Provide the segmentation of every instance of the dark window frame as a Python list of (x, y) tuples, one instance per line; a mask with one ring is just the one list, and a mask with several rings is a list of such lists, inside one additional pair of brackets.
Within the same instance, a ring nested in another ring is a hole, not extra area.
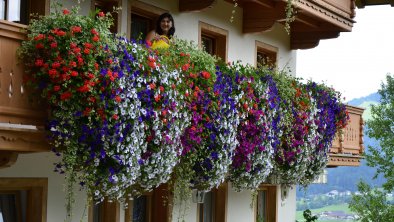
[(220, 58), (225, 62), (227, 62), (228, 58), (228, 40), (229, 32), (226, 30), (216, 26), (200, 21), (199, 24), (199, 32), (198, 36), (199, 46), (202, 47), (203, 42), (203, 37), (207, 37), (213, 39), (214, 41), (213, 51), (213, 55), (214, 55)]

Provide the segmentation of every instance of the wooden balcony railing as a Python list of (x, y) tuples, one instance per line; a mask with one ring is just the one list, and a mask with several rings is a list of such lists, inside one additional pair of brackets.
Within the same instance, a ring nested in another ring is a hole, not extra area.
[[(23, 64), (18, 62), (17, 55), (17, 49), (26, 37), (24, 30), (26, 26), (6, 21), (0, 19), (0, 167), (5, 166), (16, 159), (15, 154), (22, 152), (31, 152), (48, 151), (49, 147), (45, 140), (44, 127), (46, 117), (45, 102), (39, 100), (39, 96), (33, 97), (31, 92), (28, 91), (23, 82), (24, 70)], [(363, 122), (362, 117), (363, 109), (351, 106), (347, 106), (350, 116), (350, 123), (343, 132), (343, 135), (337, 137), (332, 146), (329, 155), (329, 167), (344, 166), (358, 166), (364, 149), (363, 144)]]
[(18, 62), (17, 54), (17, 50), (21, 43), (26, 37), (25, 30), (26, 26), (2, 20), (0, 20), (0, 166), (6, 166), (7, 159), (15, 159), (15, 153), (21, 152), (48, 151), (48, 145), (45, 141), (44, 131), (42, 130), (45, 123), (46, 112), (44, 103), (36, 98), (28, 91), (23, 82), (24, 70), (23, 64)]
[(362, 116), (364, 109), (352, 106), (347, 106), (350, 118), (350, 122), (340, 135), (338, 134), (332, 145), (330, 149), (329, 156), (329, 160), (328, 167), (347, 166), (359, 166), (361, 161), (364, 150), (363, 137), (363, 121)]

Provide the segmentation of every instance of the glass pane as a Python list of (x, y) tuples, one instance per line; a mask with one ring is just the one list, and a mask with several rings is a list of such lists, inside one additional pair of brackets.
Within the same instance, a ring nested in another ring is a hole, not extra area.
[(266, 192), (264, 191), (258, 191), (257, 202), (257, 216), (256, 221), (259, 222), (266, 222), (265, 217), (266, 219)]
[(133, 222), (145, 222), (147, 221), (146, 214), (147, 210), (146, 208), (147, 202), (147, 198), (144, 194), (143, 196), (141, 196), (136, 199), (134, 199), (133, 206)]
[(207, 192), (206, 194), (205, 192), (204, 203), (202, 204), (200, 204), (199, 211), (199, 222), (213, 222), (214, 220), (214, 194), (211, 192)]
[[(5, 19), (5, 0), (0, 0), (0, 19), (6, 20)], [(2, 220), (0, 220), (0, 222), (2, 222)]]
[(131, 33), (130, 36), (132, 37), (130, 38), (135, 40), (140, 39), (144, 40), (147, 34), (150, 30), (149, 30), (152, 20), (148, 18), (137, 15), (132, 13), (131, 16)]
[(212, 55), (216, 54), (215, 53), (214, 49), (215, 39), (207, 36), (202, 35), (201, 37), (202, 45), (205, 51), (208, 53)]
[(0, 211), (2, 215), (2, 221), (5, 222), (13, 222), (18, 221), (17, 207), (16, 202), (16, 195), (14, 194), (0, 194)]
[(19, 0), (11, 0), (13, 1), (8, 1), (8, 12), (7, 10), (8, 19), (6, 20), (16, 22), (20, 22), (20, 12), (21, 4), (20, 6), (21, 1)]
[(257, 52), (257, 62), (258, 66), (263, 66), (268, 64), (269, 62), (269, 57), (266, 53), (262, 52)]
[(101, 214), (103, 204), (102, 202), (98, 204), (95, 204), (93, 207), (93, 222), (100, 222), (102, 221)]

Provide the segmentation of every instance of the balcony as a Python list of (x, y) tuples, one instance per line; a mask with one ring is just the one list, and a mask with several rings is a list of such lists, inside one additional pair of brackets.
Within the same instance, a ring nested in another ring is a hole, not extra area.
[[(291, 23), (291, 27), (290, 34), (291, 38), (290, 45), (291, 49), (306, 49), (316, 47), (321, 39), (327, 39), (339, 37), (340, 32), (347, 32), (351, 31), (353, 26), (355, 13), (355, 0), (292, 0), (296, 13), (295, 21)], [(253, 33), (269, 31), (276, 22), (285, 23), (286, 15), (285, 9), (287, 2), (286, 0), (238, 0), (239, 7), (243, 9), (243, 33)], [(212, 0), (179, 0), (179, 11), (183, 12), (190, 11), (199, 11), (213, 6), (216, 1)], [(224, 0), (232, 4), (233, 0)]]
[(6, 167), (16, 160), (18, 153), (31, 152), (48, 151), (49, 147), (45, 140), (44, 127), (46, 115), (45, 106), (43, 102), (32, 96), (33, 94), (27, 90), (23, 83), (24, 69), (23, 64), (18, 63), (17, 54), (17, 49), (26, 37), (24, 30), (26, 26), (2, 20), (0, 20), (0, 167)]
[[(18, 153), (29, 152), (40, 152), (49, 150), (49, 146), (46, 141), (44, 128), (46, 116), (45, 106), (45, 102), (37, 99), (40, 97), (27, 90), (23, 83), (23, 79), (24, 69), (23, 64), (18, 63), (16, 52), (22, 40), (26, 38), (24, 30), (25, 26), (18, 24), (0, 20), (0, 168), (10, 165), (16, 158)], [(363, 109), (351, 106), (347, 106), (351, 121), (348, 127), (344, 131), (342, 135), (337, 137), (330, 150), (328, 167), (345, 166), (358, 166), (364, 149), (363, 144), (363, 124), (362, 117)]]
[(350, 118), (350, 122), (341, 135), (337, 135), (330, 149), (329, 154), (329, 160), (328, 167), (347, 166), (359, 166), (361, 161), (364, 150), (363, 137), (363, 121), (362, 116), (364, 109), (352, 106), (347, 106)]

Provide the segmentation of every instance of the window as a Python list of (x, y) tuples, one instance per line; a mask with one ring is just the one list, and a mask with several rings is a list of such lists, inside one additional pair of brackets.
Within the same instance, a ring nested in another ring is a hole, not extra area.
[(255, 52), (256, 58), (256, 65), (257, 67), (262, 66), (266, 66), (272, 68), (276, 66), (278, 48), (268, 44), (258, 41), (256, 41), (256, 54)]
[(105, 200), (102, 202), (94, 205), (89, 208), (89, 222), (119, 222), (120, 212), (119, 204), (120, 203), (111, 201)]
[(43, 15), (48, 14), (49, 10), (49, 1), (43, 0), (35, 0), (37, 1), (29, 0), (0, 0), (0, 19), (23, 24), (29, 24), (30, 14), (34, 14)]
[(146, 17), (133, 13), (131, 13), (131, 31), (130, 35), (131, 39), (137, 40), (138, 39), (145, 39), (147, 34), (150, 30), (153, 30), (155, 26), (152, 18)]
[(116, 0), (96, 0), (91, 2), (94, 3), (94, 10), (99, 10), (105, 12), (103, 13), (107, 13), (110, 12), (114, 20), (113, 21), (114, 24), (110, 27), (110, 31), (113, 33), (117, 33), (119, 29), (120, 23), (119, 24), (120, 11), (118, 12), (114, 12), (114, 8), (115, 9), (119, 7), (119, 2)]
[(257, 198), (255, 208), (255, 222), (275, 222), (276, 220), (276, 186), (261, 186), (258, 191), (257, 196)]
[(130, 39), (140, 39), (144, 40), (148, 32), (155, 28), (156, 19), (163, 13), (167, 11), (161, 8), (139, 1), (135, 0), (133, 1), (129, 1), (129, 5), (130, 7), (128, 11), (130, 11), (128, 21), (129, 21), (127, 34)]
[(226, 221), (227, 193), (227, 185), (226, 183), (221, 185), (217, 188), (215, 188), (205, 194), (203, 203), (198, 204), (197, 210), (198, 222), (222, 222)]
[(207, 52), (212, 55), (215, 55), (222, 59), (222, 60), (226, 62), (227, 60), (227, 51), (228, 31), (212, 25), (203, 22), (199, 22), (199, 45)]
[(214, 191), (210, 191), (206, 193), (205, 194), (204, 199), (204, 203), (200, 203), (198, 207), (199, 222), (212, 222), (214, 221), (215, 209), (214, 207), (215, 203), (215, 198)]
[(172, 209), (170, 204), (172, 200), (171, 199), (170, 192), (167, 192), (169, 188), (167, 184), (162, 184), (151, 192), (145, 194), (133, 199), (128, 201), (128, 206), (125, 210), (125, 222), (169, 222), (171, 218)]
[(0, 178), (0, 221), (9, 222), (46, 222), (47, 189), (48, 182), (47, 178)]
[(150, 216), (151, 202), (151, 195), (143, 195), (128, 201), (128, 206), (125, 210), (125, 222), (150, 222), (151, 220)]

